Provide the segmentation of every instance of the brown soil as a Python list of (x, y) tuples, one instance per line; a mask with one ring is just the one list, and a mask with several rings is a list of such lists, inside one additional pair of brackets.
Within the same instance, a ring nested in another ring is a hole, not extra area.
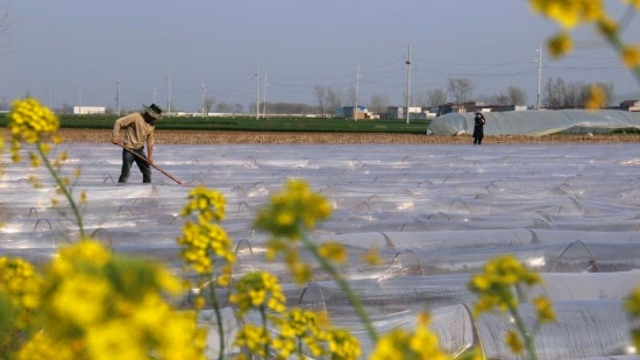
[[(336, 144), (340, 145), (369, 143), (374, 144), (472, 144), (472, 139), (470, 135), (454, 136), (430, 136), (419, 134), (375, 134), (371, 133), (363, 134), (341, 133), (291, 133), (267, 132), (207, 131), (156, 130), (156, 144), (185, 144), (189, 145), (206, 144), (246, 144), (250, 143), (261, 144)], [(640, 134), (620, 134), (618, 135), (558, 135), (536, 136), (485, 136), (483, 143), (488, 144), (564, 142), (589, 143), (604, 143), (640, 142)], [(60, 129), (59, 134), (64, 142), (109, 142), (111, 138), (111, 130), (71, 129)], [(5, 134), (5, 142), (10, 139), (8, 134)]]

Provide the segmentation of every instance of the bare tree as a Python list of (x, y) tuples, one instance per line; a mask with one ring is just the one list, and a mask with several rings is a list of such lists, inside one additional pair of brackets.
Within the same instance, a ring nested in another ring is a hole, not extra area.
[[(0, 38), (4, 38), (8, 36), (10, 26), (8, 6), (3, 6), (5, 7), (0, 7)], [(0, 54), (8, 54), (8, 43), (4, 43), (4, 44), (0, 42)]]
[(426, 91), (419, 91), (421, 92), (416, 92), (413, 98), (414, 99), (414, 103), (418, 106), (423, 107), (429, 106), (428, 101), (428, 96)]
[(556, 78), (555, 82), (553, 77), (549, 78), (545, 84), (544, 91), (545, 94), (544, 99), (545, 106), (549, 108), (559, 108), (564, 105), (565, 83), (561, 78)]
[(315, 95), (317, 100), (320, 112), (323, 116), (325, 113), (325, 108), (327, 100), (327, 90), (324, 86), (316, 85), (314, 88)]
[(506, 90), (506, 95), (509, 100), (509, 105), (518, 105), (522, 106), (527, 104), (528, 96), (526, 90), (523, 89), (516, 86), (509, 86)]
[(328, 110), (333, 113), (336, 108), (342, 107), (343, 103), (343, 96), (342, 94), (339, 90), (337, 91), (330, 87), (327, 90), (327, 98), (326, 96), (327, 103), (330, 109)]
[(217, 104), (215, 108), (215, 111), (219, 113), (229, 113), (233, 112), (233, 107), (229, 104), (225, 102), (221, 102)]
[(386, 94), (381, 95), (379, 94), (374, 94), (371, 98), (369, 105), (369, 110), (371, 111), (379, 114), (386, 113), (387, 109), (389, 105), (389, 96)]
[(440, 88), (436, 88), (438, 89), (428, 90), (427, 93), (427, 105), (430, 106), (439, 106), (445, 104), (447, 101), (447, 93), (444, 89)]
[(505, 92), (501, 92), (501, 93), (486, 97), (479, 97), (481, 98), (485, 98), (487, 104), (492, 105), (503, 106), (512, 105), (511, 101), (509, 97)]
[(566, 83), (560, 78), (549, 78), (544, 86), (545, 94), (544, 101), (546, 106), (550, 108), (579, 108), (584, 107), (591, 97), (591, 87), (596, 86), (601, 88), (605, 94), (605, 105), (609, 105), (612, 101), (613, 87), (613, 83), (584, 83), (580, 82), (572, 83)]
[(215, 101), (216, 100), (212, 97), (205, 97), (203, 104), (203, 109), (206, 117), (207, 115), (207, 118), (209, 114), (213, 108)]
[(239, 103), (236, 103), (234, 106), (233, 112), (236, 113), (243, 113), (244, 109), (243, 110), (243, 105)]
[(592, 85), (597, 86), (603, 91), (605, 95), (605, 99), (604, 104), (606, 106), (610, 106), (613, 101), (613, 82), (608, 82), (610, 83), (595, 83)]
[(463, 104), (467, 102), (471, 99), (473, 92), (474, 87), (471, 79), (467, 78), (450, 78), (448, 81), (447, 91), (451, 94), (454, 101), (457, 105)]
[(6, 98), (2, 98), (0, 101), (0, 111), (9, 110), (10, 106), (10, 105)]

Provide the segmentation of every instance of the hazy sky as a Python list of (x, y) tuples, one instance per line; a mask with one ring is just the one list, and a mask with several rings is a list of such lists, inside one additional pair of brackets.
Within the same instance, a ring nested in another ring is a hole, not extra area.
[[(356, 84), (356, 69), (359, 68), (359, 103), (366, 105), (374, 94), (387, 95), (392, 105), (402, 105), (407, 79), (405, 61), (411, 43), (413, 59), (411, 91), (414, 98), (428, 90), (445, 89), (449, 78), (466, 77), (473, 81), (475, 98), (479, 99), (502, 92), (511, 84), (527, 90), (529, 104), (536, 104), (538, 68), (536, 61), (538, 44), (556, 32), (556, 26), (531, 12), (526, 0), (224, 0), (125, 0), (93, 1), (81, 0), (0, 0), (0, 5), (9, 10), (10, 30), (0, 35), (0, 99), (10, 101), (28, 93), (55, 108), (63, 104), (116, 107), (116, 95), (119, 83), (121, 106), (133, 110), (154, 101), (166, 108), (170, 83), (172, 110), (200, 111), (203, 93), (217, 102), (240, 103), (246, 109), (256, 98), (256, 64), (260, 70), (260, 100), (272, 102), (301, 102), (315, 105), (314, 85), (323, 85), (346, 94)], [(555, 61), (543, 56), (542, 80), (560, 77), (567, 82), (613, 82), (616, 99), (639, 98), (640, 85), (620, 64), (612, 49), (589, 30), (576, 32), (577, 48), (565, 61)], [(636, 16), (625, 31), (625, 36), (640, 41), (640, 19)], [(612, 13), (620, 17), (625, 9), (621, 0), (605, 0)]]

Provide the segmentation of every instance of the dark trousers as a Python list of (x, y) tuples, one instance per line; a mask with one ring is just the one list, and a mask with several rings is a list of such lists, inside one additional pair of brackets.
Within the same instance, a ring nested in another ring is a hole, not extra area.
[[(140, 170), (143, 175), (143, 183), (151, 183), (151, 171), (149, 163), (145, 161), (147, 158), (143, 151), (145, 147), (142, 147), (138, 149), (129, 149), (127, 150), (123, 149), (122, 156), (122, 165), (121, 174), (119, 178), (118, 183), (126, 183), (128, 179), (130, 174), (130, 170), (134, 161)], [(130, 152), (132, 151), (139, 155), (142, 159), (135, 155)]]
[(476, 144), (480, 145), (482, 143), (483, 135), (484, 137), (483, 131), (483, 127), (481, 126), (475, 126), (474, 129), (473, 138), (474, 136), (474, 144)]

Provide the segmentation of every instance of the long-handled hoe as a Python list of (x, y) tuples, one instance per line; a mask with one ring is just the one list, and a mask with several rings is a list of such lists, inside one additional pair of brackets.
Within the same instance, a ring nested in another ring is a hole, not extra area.
[(116, 144), (118, 145), (138, 158), (144, 161), (154, 168), (162, 173), (177, 183), (177, 184), (186, 186), (183, 182), (164, 170), (160, 168), (154, 164), (149, 162), (146, 158), (141, 156), (135, 152), (121, 144)]

